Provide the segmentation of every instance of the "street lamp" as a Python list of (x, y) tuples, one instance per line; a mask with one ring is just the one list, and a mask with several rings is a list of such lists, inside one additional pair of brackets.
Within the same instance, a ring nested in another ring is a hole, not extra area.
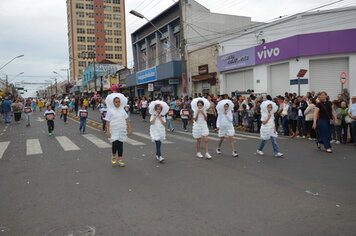
[(0, 70), (3, 69), (3, 68), (14, 60), (18, 58), (22, 57), (25, 55), (20, 55), (18, 56), (17, 56), (12, 59), (1, 67)]
[(66, 71), (67, 73), (67, 83), (69, 84), (70, 83), (69, 72), (69, 68), (65, 69), (60, 69), (60, 71)]
[(57, 91), (58, 93), (57, 88), (57, 78), (56, 77), (54, 78), (50, 78), (55, 81), (55, 94), (57, 97)]

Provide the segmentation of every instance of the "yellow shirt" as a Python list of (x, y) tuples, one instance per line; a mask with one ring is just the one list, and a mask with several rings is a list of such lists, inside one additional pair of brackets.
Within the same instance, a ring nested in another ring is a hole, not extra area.
[(89, 102), (86, 98), (83, 102), (83, 105), (87, 107), (89, 106)]

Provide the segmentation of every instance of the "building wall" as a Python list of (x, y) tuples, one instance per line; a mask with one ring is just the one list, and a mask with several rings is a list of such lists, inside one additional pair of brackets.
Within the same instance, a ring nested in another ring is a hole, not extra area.
[(77, 0), (67, 0), (68, 37), (68, 41), (70, 60), (70, 78), (77, 80), (81, 78), (82, 70), (92, 61), (84, 58), (86, 55), (82, 54), (83, 51), (95, 51), (97, 62), (107, 59), (125, 66), (127, 65), (125, 23), (125, 0), (95, 0), (91, 1)]

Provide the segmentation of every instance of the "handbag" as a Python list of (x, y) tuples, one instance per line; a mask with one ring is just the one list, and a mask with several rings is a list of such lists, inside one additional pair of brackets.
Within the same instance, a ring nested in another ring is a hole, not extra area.
[(353, 119), (350, 119), (352, 118), (348, 115), (346, 116), (345, 117), (345, 122), (348, 124), (352, 123)]

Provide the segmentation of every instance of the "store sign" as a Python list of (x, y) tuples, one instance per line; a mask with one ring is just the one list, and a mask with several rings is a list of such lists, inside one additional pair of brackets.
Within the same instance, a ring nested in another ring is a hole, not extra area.
[(178, 84), (179, 84), (179, 79), (169, 79), (169, 85)]
[(255, 49), (253, 48), (249, 48), (247, 49), (235, 52), (220, 56), (217, 59), (217, 64), (218, 70), (219, 72), (224, 71), (236, 69), (255, 65)]
[(199, 75), (208, 74), (208, 70), (209, 72), (208, 68), (208, 64), (204, 64), (206, 65), (202, 65), (198, 67)]
[(150, 82), (156, 81), (157, 79), (156, 67), (154, 67), (152, 68), (138, 72), (136, 74), (136, 83), (138, 84), (142, 84)]
[(346, 72), (342, 72), (340, 75), (340, 82), (342, 85), (346, 84), (348, 79), (347, 80), (348, 76)]
[(153, 83), (149, 83), (148, 86), (148, 90), (149, 92), (153, 92), (154, 90), (154, 84)]
[(95, 67), (96, 72), (99, 73), (106, 73), (104, 72), (117, 73), (115, 72), (124, 68), (122, 65), (114, 64), (96, 64)]

